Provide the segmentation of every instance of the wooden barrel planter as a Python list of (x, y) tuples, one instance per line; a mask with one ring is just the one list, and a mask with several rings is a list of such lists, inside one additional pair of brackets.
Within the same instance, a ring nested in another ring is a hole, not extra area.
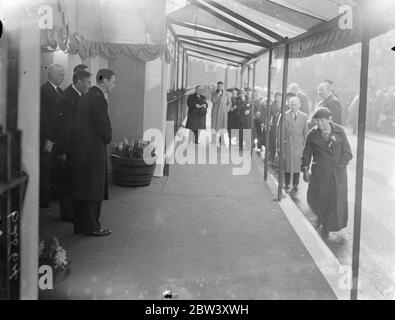
[(117, 155), (111, 154), (110, 155), (112, 165), (112, 169), (113, 183), (116, 185), (126, 187), (132, 187), (147, 186), (151, 184), (151, 183), (156, 165), (156, 156), (146, 161), (153, 161), (153, 164), (148, 164), (142, 159), (136, 159), (121, 157)]

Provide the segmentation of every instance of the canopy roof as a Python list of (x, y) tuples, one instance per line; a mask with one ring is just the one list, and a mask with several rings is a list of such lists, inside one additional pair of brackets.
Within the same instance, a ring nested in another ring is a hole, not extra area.
[[(290, 45), (290, 58), (309, 56), (313, 54), (336, 50), (360, 42), (362, 34), (362, 26), (368, 26), (370, 37), (374, 37), (395, 27), (394, 15), (395, 11), (395, 1), (389, 0), (376, 1), (372, 0), (189, 0), (189, 4), (171, 13), (167, 17), (169, 29), (180, 42), (183, 48), (190, 54), (201, 57), (206, 57), (227, 64), (245, 65), (270, 48), (274, 48), (276, 59), (283, 55), (283, 47), (286, 42)], [(345, 21), (348, 25), (342, 28)], [(345, 8), (349, 11), (344, 13)]]

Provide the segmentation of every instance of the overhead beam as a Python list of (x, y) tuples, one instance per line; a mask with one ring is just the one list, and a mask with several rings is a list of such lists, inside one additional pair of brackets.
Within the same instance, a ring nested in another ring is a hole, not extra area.
[(261, 36), (255, 32), (232, 20), (226, 17), (220, 13), (205, 5), (197, 0), (189, 0), (192, 4), (201, 9), (207, 12), (213, 16), (230, 25), (238, 30), (239, 30), (245, 33), (261, 42), (266, 46), (270, 47), (273, 43), (267, 39)]
[(214, 59), (212, 59), (205, 57), (197, 56), (189, 53), (188, 55), (189, 57), (193, 57), (199, 59), (205, 60), (216, 63), (229, 66), (235, 67), (237, 68), (241, 66), (239, 64), (235, 64), (226, 62), (219, 61)]
[(198, 50), (188, 48), (185, 50), (201, 54), (202, 55), (206, 55), (227, 61), (233, 63), (240, 64), (240, 62), (230, 59), (215, 55), (210, 53), (204, 52), (202, 52)]
[(188, 45), (193, 46), (204, 49), (215, 51), (221, 53), (238, 57), (243, 58), (248, 58), (252, 56), (250, 55), (236, 53), (229, 51), (203, 45), (202, 45), (198, 43), (193, 43), (186, 41), (181, 40), (181, 43), (185, 44), (183, 45)]
[(174, 25), (178, 25), (183, 27), (207, 33), (217, 35), (222, 37), (231, 39), (236, 40), (240, 42), (249, 43), (257, 46), (264, 47), (266, 46), (262, 44), (264, 43), (258, 42), (228, 33), (222, 32), (205, 27), (200, 26), (187, 23), (171, 19), (167, 20), (172, 24)]
[(194, 39), (199, 40), (207, 40), (221, 42), (235, 43), (239, 43), (240, 42), (236, 40), (226, 39), (218, 39), (202, 37), (190, 36), (186, 35), (178, 34), (178, 38), (182, 38), (194, 40)]
[(239, 14), (212, 0), (204, 0), (205, 2), (223, 12), (236, 19), (257, 30), (263, 33), (280, 42), (284, 40), (282, 36), (275, 32), (265, 27), (258, 24), (258, 23), (254, 22), (247, 18)]
[(238, 53), (243, 54), (250, 57), (256, 57), (255, 53), (252, 53), (240, 50), (237, 49), (224, 46), (209, 42), (209, 41), (200, 40), (197, 38), (189, 36), (179, 36), (180, 39), (186, 39), (193, 42), (200, 44), (203, 44), (218, 48), (223, 49), (234, 52)]

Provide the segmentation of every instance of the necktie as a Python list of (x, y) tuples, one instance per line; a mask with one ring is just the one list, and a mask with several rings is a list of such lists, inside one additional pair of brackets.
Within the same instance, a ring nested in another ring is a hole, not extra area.
[(297, 114), (293, 112), (293, 117), (294, 121), (296, 121), (297, 115)]
[(56, 87), (56, 90), (60, 97), (61, 94), (62, 96), (62, 92), (63, 92), (61, 88), (60, 87)]

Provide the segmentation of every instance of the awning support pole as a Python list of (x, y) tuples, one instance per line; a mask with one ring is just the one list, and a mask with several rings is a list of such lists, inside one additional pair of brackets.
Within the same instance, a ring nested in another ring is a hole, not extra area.
[(187, 53), (186, 54), (186, 67), (185, 82), (185, 87), (188, 88), (188, 83), (189, 67), (189, 57)]
[[(253, 136), (253, 131), (257, 131), (255, 130), (254, 121), (255, 109), (255, 105), (256, 104), (252, 103), (251, 108), (251, 126), (250, 124), (251, 131), (250, 135), (251, 139), (251, 155), (252, 155), (254, 148), (253, 149), (254, 143), (254, 138), (253, 140), (254, 134)], [(256, 62), (254, 62), (252, 68), (252, 89), (254, 93), (254, 91), (256, 80)], [(258, 139), (260, 138), (258, 137), (257, 137)], [(253, 102), (255, 101), (250, 101)]]
[(185, 53), (183, 49), (182, 54), (182, 69), (181, 84), (181, 88), (184, 92), (185, 86), (184, 87), (185, 74)]
[(284, 113), (286, 102), (287, 87), (288, 77), (288, 72), (289, 50), (289, 45), (288, 42), (285, 46), (284, 62), (283, 69), (282, 97), (282, 101), (280, 119), (280, 124), (279, 149), (280, 147), (279, 154), (279, 166), (278, 185), (278, 189), (277, 200), (280, 202), (282, 198), (283, 176), (284, 169), (283, 162), (284, 155), (283, 154), (283, 139), (285, 122), (284, 119)]
[(359, 101), (358, 124), (358, 140), (357, 147), (356, 170), (356, 180), (355, 195), (354, 216), (353, 244), (352, 261), (352, 277), (351, 300), (357, 300), (358, 294), (358, 283), (359, 267), (360, 247), (361, 225), (362, 204), (363, 186), (364, 156), (365, 139), (366, 119), (367, 93), (368, 87), (369, 48), (370, 44), (368, 30), (364, 28), (362, 38), (361, 70), (360, 79), (360, 94)]
[(228, 83), (229, 71), (229, 67), (226, 67), (225, 72), (224, 87), (227, 88), (228, 88)]
[(179, 56), (180, 46), (178, 41), (177, 40), (176, 53), (176, 84), (175, 88), (177, 92), (177, 96), (178, 95), (179, 83)]
[(247, 88), (250, 88), (250, 74), (251, 68), (252, 67), (248, 66), (247, 75)]
[(270, 124), (270, 120), (271, 112), (270, 108), (271, 96), (271, 80), (272, 60), (273, 50), (271, 47), (269, 50), (268, 75), (267, 86), (267, 92), (266, 113), (265, 126), (266, 130), (265, 137), (265, 148), (264, 169), (264, 181), (267, 181), (268, 177), (268, 166), (269, 150), (269, 146)]

